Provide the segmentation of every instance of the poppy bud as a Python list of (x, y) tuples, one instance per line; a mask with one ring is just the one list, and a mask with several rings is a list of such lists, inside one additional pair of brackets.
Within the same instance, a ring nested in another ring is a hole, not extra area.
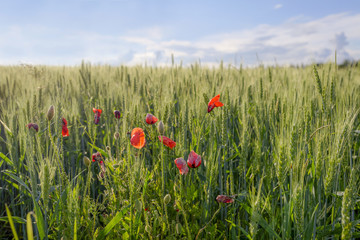
[(141, 210), (142, 212), (142, 202), (138, 200), (135, 201), (135, 206), (136, 210), (140, 212)]
[(37, 124), (35, 123), (30, 123), (25, 126), (29, 128), (30, 129), (34, 129), (31, 131), (35, 131), (38, 132), (39, 128)]
[(114, 113), (116, 119), (120, 119), (121, 115), (120, 111), (119, 110), (115, 110)]
[(145, 231), (149, 233), (151, 233), (152, 229), (149, 225), (146, 225), (145, 227)]
[(116, 141), (120, 136), (119, 132), (115, 132), (114, 137)]
[(47, 115), (48, 122), (49, 121), (51, 121), (52, 120), (54, 116), (55, 110), (53, 105), (51, 105), (48, 110)]
[(164, 200), (164, 204), (166, 205), (170, 203), (171, 199), (171, 195), (170, 194), (166, 194), (168, 195), (165, 195)]
[(83, 159), (83, 161), (87, 168), (88, 167), (91, 165), (91, 161), (88, 157), (84, 156)]
[(165, 131), (164, 125), (162, 121), (160, 121), (158, 125), (158, 132), (161, 134), (159, 135), (163, 135)]
[(176, 233), (179, 234), (182, 232), (182, 225), (180, 223), (176, 223)]

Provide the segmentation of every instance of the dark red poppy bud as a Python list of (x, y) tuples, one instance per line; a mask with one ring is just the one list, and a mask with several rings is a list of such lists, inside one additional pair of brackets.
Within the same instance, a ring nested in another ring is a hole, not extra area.
[(30, 123), (25, 126), (28, 127), (30, 130), (31, 128), (34, 129), (37, 133), (39, 129), (39, 128), (37, 124), (35, 123)]
[(121, 115), (120, 111), (116, 110), (115, 109), (114, 114), (116, 119), (120, 119)]

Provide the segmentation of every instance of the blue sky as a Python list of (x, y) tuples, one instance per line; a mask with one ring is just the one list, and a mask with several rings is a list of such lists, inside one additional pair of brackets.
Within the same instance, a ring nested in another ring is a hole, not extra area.
[(257, 1), (207, 1), (203, 0), (183, 1), (169, 0), (165, 1), (95, 0), (34, 1), (2, 0), (0, 4), (0, 64), (22, 64), (78, 65), (83, 60), (98, 64), (129, 65), (144, 64), (161, 66), (171, 64), (171, 53), (178, 64), (181, 60), (185, 66), (200, 60), (202, 64), (215, 65), (222, 60), (226, 63), (248, 66), (255, 66), (260, 63), (269, 64), (296, 64), (332, 61), (336, 49), (339, 61), (360, 58), (360, 0), (340, 1), (310, 1), (306, 0), (280, 1), (267, 0)]

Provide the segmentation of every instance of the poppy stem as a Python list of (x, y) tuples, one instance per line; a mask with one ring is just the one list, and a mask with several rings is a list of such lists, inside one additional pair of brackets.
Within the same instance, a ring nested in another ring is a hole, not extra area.
[(179, 203), (181, 210), (182, 213), (184, 218), (185, 226), (187, 231), (188, 239), (192, 239), (191, 236), (187, 220), (186, 215), (184, 208), (182, 204), (183, 188), (183, 177), (184, 176), (180, 175), (180, 198)]
[(197, 240), (200, 234), (210, 223), (215, 217), (219, 212), (221, 209), (221, 205), (219, 205), (219, 209), (215, 212), (213, 216), (207, 224), (206, 222), (206, 225), (198, 231), (197, 235), (196, 236), (195, 240)]

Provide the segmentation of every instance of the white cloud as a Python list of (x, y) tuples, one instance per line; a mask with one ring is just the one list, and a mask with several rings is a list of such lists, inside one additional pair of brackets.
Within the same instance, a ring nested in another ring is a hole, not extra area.
[(339, 13), (318, 19), (310, 19), (304, 16), (299, 16), (289, 19), (282, 24), (276, 25), (263, 24), (251, 29), (246, 29), (221, 33), (216, 33), (196, 39), (177, 39), (165, 37), (167, 30), (157, 27), (134, 30), (123, 35), (105, 35), (97, 33), (83, 32), (63, 32), (59, 30), (35, 26), (11, 26), (0, 32), (0, 64), (18, 64), (23, 61), (37, 64), (64, 64), (68, 65), (79, 64), (82, 59), (96, 63), (119, 64), (127, 64), (132, 65), (145, 63), (158, 65), (171, 64), (171, 53), (179, 63), (181, 59), (185, 65), (200, 60), (203, 65), (207, 64), (212, 66), (222, 60), (226, 63), (242, 62), (245, 66), (252, 66), (258, 64), (257, 55), (262, 63), (275, 64), (275, 59), (278, 64), (307, 64), (316, 61), (326, 61), (333, 60), (336, 48), (338, 52), (338, 61), (342, 62), (346, 58), (355, 58), (360, 56), (360, 32), (356, 23), (360, 23), (360, 14)]
[(274, 9), (279, 9), (283, 7), (283, 5), (281, 4), (276, 4), (274, 7)]

